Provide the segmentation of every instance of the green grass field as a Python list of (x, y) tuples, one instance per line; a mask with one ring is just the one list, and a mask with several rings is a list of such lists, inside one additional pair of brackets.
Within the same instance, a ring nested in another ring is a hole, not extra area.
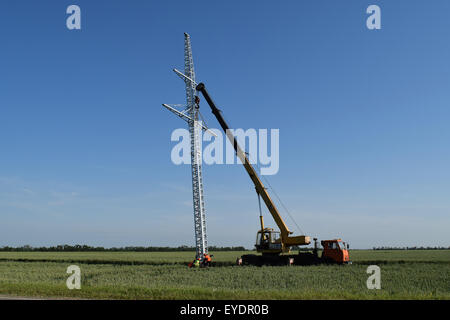
[[(450, 299), (450, 250), (379, 251), (365, 250), (353, 250), (350, 254), (354, 264), (343, 266), (320, 266), (246, 267), (234, 266), (235, 259), (244, 252), (213, 252), (217, 267), (203, 269), (188, 269), (185, 264), (193, 258), (193, 253), (189, 252), (152, 253), (136, 252), (84, 252), (62, 253), (30, 252), (0, 252), (0, 295), (13, 295), (24, 296), (111, 299)], [(72, 264), (76, 264), (81, 268), (82, 282), (80, 290), (69, 290), (66, 286), (66, 268)], [(369, 290), (366, 286), (367, 275), (366, 270), (369, 264), (377, 264), (381, 269), (381, 290)]]

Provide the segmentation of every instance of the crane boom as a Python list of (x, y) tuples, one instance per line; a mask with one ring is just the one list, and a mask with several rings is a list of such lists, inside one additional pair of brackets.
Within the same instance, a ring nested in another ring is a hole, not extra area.
[(223, 117), (220, 110), (216, 106), (206, 89), (204, 83), (197, 84), (196, 90), (201, 92), (226, 135), (233, 146), (237, 156), (238, 156), (255, 187), (256, 191), (262, 198), (266, 206), (276, 223), (281, 233), (281, 243), (283, 247), (283, 251), (288, 250), (289, 246), (300, 245), (308, 245), (310, 242), (310, 237), (302, 235), (303, 236), (290, 236), (292, 233), (285, 223), (267, 191), (247, 157), (239, 145), (237, 141)]

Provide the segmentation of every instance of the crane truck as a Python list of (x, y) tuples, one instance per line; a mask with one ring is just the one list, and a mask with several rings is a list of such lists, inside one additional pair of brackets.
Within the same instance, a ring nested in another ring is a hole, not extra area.
[(211, 98), (204, 84), (201, 83), (196, 86), (196, 90), (201, 92), (226, 135), (233, 146), (237, 156), (241, 161), (245, 169), (253, 183), (257, 193), (258, 197), (262, 198), (267, 208), (279, 229), (279, 231), (269, 227), (265, 227), (262, 215), (260, 212), (260, 228), (257, 232), (255, 248), (259, 254), (250, 254), (244, 255), (237, 259), (238, 265), (287, 265), (296, 264), (301, 265), (325, 263), (330, 263), (345, 264), (350, 263), (348, 250), (348, 246), (340, 239), (326, 240), (320, 241), (323, 248), (322, 253), (319, 257), (319, 250), (316, 237), (314, 240), (314, 249), (310, 251), (299, 250), (298, 254), (292, 254), (290, 250), (294, 247), (298, 248), (310, 244), (311, 240), (309, 236), (303, 235), (293, 236), (280, 214), (261, 180), (251, 164), (246, 154), (241, 148), (221, 113)]

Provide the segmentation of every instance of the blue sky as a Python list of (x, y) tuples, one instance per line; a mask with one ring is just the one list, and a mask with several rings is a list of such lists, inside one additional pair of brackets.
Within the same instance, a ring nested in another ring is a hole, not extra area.
[[(357, 248), (379, 246), (450, 245), (450, 152), (449, 148), (450, 56), (448, 1), (288, 1), (84, 1), (19, 1), (1, 1), (0, 8), (0, 236), (0, 245), (54, 245), (64, 243), (110, 246), (194, 244), (190, 169), (188, 165), (175, 166), (170, 159), (172, 131), (186, 124), (161, 107), (161, 103), (185, 103), (183, 83), (170, 69), (183, 67), (183, 31), (191, 34), (197, 80), (203, 81), (233, 128), (280, 128), (280, 171), (268, 179), (305, 233), (322, 239), (341, 237)], [(258, 205), (253, 187), (242, 166), (203, 166), (209, 243), (217, 246), (240, 245), (252, 248), (258, 226)], [(80, 5), (82, 13), (82, 30), (72, 32), (66, 28), (66, 8), (72, 4)], [(366, 8), (372, 4), (380, 5), (382, 14), (382, 30), (366, 29)], [(219, 127), (204, 102), (201, 107), (209, 126)], [(286, 223), (297, 233), (295, 226), (285, 213)], [(268, 224), (274, 224), (265, 213)]]

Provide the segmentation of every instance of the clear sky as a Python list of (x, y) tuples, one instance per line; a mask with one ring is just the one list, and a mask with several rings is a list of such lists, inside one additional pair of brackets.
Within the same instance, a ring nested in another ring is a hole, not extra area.
[[(0, 2), (0, 246), (75, 244), (110, 246), (147, 245), (194, 245), (190, 166), (175, 166), (170, 159), (172, 130), (187, 125), (162, 107), (160, 103), (185, 103), (184, 83), (170, 70), (174, 67), (183, 68), (183, 32), (191, 34), (197, 80), (203, 81), (233, 128), (280, 128), (280, 171), (268, 179), (305, 234), (323, 239), (341, 237), (355, 248), (369, 248), (375, 246), (450, 246), (450, 40), (450, 2), (446, 0), (424, 1), (355, 1), (157, 1), (13, 0)], [(203, 167), (209, 244), (218, 246), (241, 245), (252, 248), (258, 227), (258, 206), (254, 189), (243, 168), (235, 164)], [(66, 9), (71, 3), (81, 6), (82, 30), (67, 30)], [(366, 8), (372, 4), (380, 5), (382, 30), (368, 30)], [(210, 127), (219, 127), (204, 101), (200, 107)], [(289, 227), (298, 233), (291, 219), (281, 210)], [(275, 226), (266, 212), (266, 224)]]

